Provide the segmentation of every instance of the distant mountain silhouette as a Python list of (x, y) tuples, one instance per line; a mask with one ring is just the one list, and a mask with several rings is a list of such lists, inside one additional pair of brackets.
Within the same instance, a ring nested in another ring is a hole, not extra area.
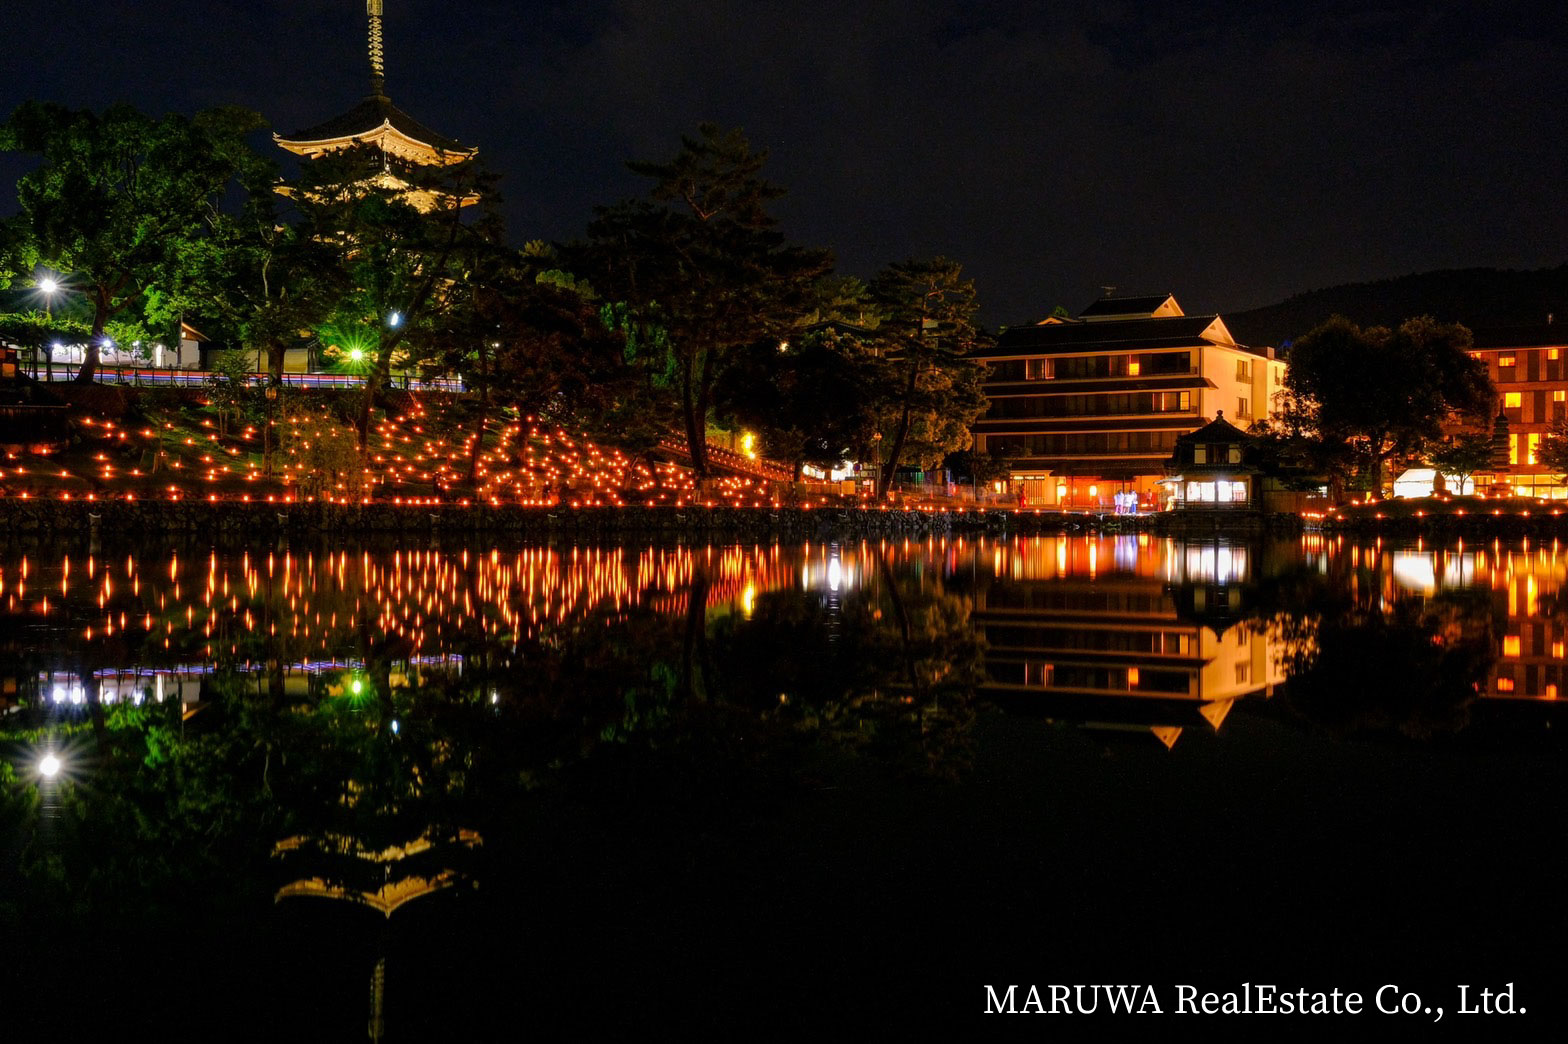
[(1256, 346), (1277, 345), (1300, 336), (1334, 314), (1341, 314), (1361, 325), (1395, 325), (1407, 318), (1428, 314), (1441, 321), (1460, 322), (1471, 327), (1545, 323), (1551, 314), (1557, 322), (1568, 323), (1568, 263), (1559, 267), (1525, 271), (1480, 268), (1433, 271), (1373, 282), (1347, 284), (1298, 294), (1278, 304), (1224, 315), (1225, 323), (1239, 342)]

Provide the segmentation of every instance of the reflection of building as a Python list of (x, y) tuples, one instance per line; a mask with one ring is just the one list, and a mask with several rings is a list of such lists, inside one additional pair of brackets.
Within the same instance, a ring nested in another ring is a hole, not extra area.
[(1285, 365), (1269, 350), (1236, 344), (1219, 315), (1186, 316), (1171, 295), (1101, 299), (1072, 319), (1049, 318), (1040, 324), (1006, 330), (994, 345), (974, 357), (989, 364), (989, 412), (975, 425), (981, 450), (1013, 459), (1011, 482), (1028, 506), (1101, 507), (1120, 491), (1136, 492), (1150, 504), (1158, 494), (1156, 484), (1179, 436), (1200, 427), (1203, 418), (1224, 410), (1243, 424), (1268, 416), (1272, 396), (1281, 388)]
[(1475, 329), (1472, 354), (1484, 361), (1501, 399), (1501, 416), (1506, 422), (1506, 469), (1495, 474), (1495, 481), (1509, 485), (1517, 494), (1554, 499), (1568, 498), (1568, 487), (1557, 482), (1559, 477), (1537, 464), (1537, 453), (1542, 436), (1549, 430), (1553, 420), (1564, 417), (1568, 401), (1568, 363), (1564, 356), (1568, 349), (1568, 329), (1549, 322), (1541, 325)]
[(1494, 616), (1504, 620), (1497, 644), (1498, 658), (1491, 672), (1486, 695), (1510, 699), (1558, 699), (1568, 681), (1568, 624), (1561, 599), (1568, 584), (1568, 554), (1550, 547), (1514, 550), (1495, 547), (1488, 549), (1397, 550), (1378, 557), (1374, 549), (1351, 549), (1353, 565), (1358, 553), (1367, 566), (1377, 566), (1384, 602), (1465, 590), (1490, 589)]
[(1170, 746), (1185, 727), (1205, 724), (1217, 730), (1237, 698), (1270, 694), (1282, 678), (1276, 651), (1265, 634), (1231, 624), (1241, 608), (1244, 587), (1251, 578), (1252, 554), (1244, 547), (1152, 541), (1146, 536), (1036, 538), (998, 549), (993, 582), (978, 585), (974, 619), (987, 644), (985, 694), (1013, 708), (1098, 728), (1148, 730)]

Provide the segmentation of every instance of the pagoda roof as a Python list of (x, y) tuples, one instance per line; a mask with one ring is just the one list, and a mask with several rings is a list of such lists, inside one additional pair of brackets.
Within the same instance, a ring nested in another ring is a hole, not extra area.
[(1219, 411), (1214, 419), (1204, 426), (1178, 438), (1177, 443), (1206, 442), (1227, 442), (1244, 443), (1253, 441), (1254, 437), (1224, 420), (1223, 411)]
[[(375, 94), (367, 97), (351, 110), (326, 122), (286, 135), (275, 135), (275, 140), (292, 151), (314, 151), (310, 146), (327, 146), (357, 140), (380, 142), (390, 130), (414, 146), (424, 146), (427, 151), (452, 155), (452, 162), (472, 155), (478, 150), (466, 146), (429, 128), (396, 106), (385, 95)], [(392, 152), (408, 151), (404, 149), (388, 148)]]

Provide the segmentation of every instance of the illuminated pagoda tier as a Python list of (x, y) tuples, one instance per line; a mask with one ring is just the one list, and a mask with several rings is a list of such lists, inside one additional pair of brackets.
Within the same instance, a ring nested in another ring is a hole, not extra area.
[[(478, 152), (430, 129), (394, 105), (386, 94), (382, 25), (384, 0), (367, 0), (372, 92), (350, 111), (323, 123), (286, 135), (273, 135), (278, 146), (303, 157), (312, 158), (362, 145), (375, 146), (383, 155), (382, 170), (373, 179), (378, 185), (404, 190), (416, 206), (427, 212), (441, 203), (440, 194), (414, 189), (399, 173), (399, 168), (449, 166), (473, 158)], [(478, 196), (471, 193), (459, 202), (464, 206), (477, 202)]]

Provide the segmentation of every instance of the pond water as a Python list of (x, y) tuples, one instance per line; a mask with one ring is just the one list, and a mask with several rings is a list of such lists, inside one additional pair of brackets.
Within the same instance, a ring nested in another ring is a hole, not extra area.
[(141, 540), (0, 546), (0, 935), (14, 961), (0, 989), (0, 1022), (65, 1030), (90, 1019), (163, 1031), (336, 1039), (506, 1039), (568, 1019), (585, 1028), (613, 1022), (701, 1027), (982, 1024), (985, 984), (1153, 983), (1169, 1011), (1175, 983), (1232, 991), (1245, 981), (1372, 993), (1393, 983), (1455, 1013), (1458, 989), (1511, 983), (1532, 1024), (1561, 1020), (1565, 1004), (1541, 955), (1557, 945), (1564, 913), (1555, 857), (1565, 806), (1562, 703), (1568, 549), (1531, 546), (1383, 546), (1309, 534), (1289, 542), (1184, 541), (1144, 534), (781, 546), (176, 546)]

